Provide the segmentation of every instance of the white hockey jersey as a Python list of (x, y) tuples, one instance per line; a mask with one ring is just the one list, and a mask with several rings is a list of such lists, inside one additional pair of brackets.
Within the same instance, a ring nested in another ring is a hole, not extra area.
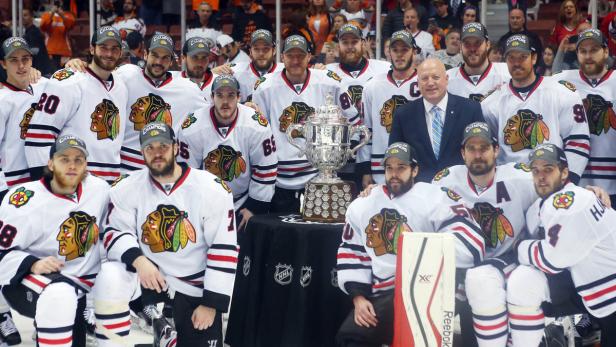
[[(316, 175), (317, 171), (306, 159), (304, 155), (300, 155), (300, 151), (289, 143), (286, 132), (289, 125), (303, 123), (316, 108), (326, 104), (326, 98), (330, 93), (341, 108), (344, 115), (352, 125), (360, 122), (360, 115), (351, 102), (350, 97), (342, 88), (340, 82), (340, 77), (332, 71), (308, 69), (308, 75), (303, 85), (294, 85), (287, 79), (284, 70), (266, 75), (257, 81), (253, 95), (253, 102), (257, 104), (264, 115), (268, 118), (277, 146), (278, 167), (277, 186), (282, 188), (295, 190), (302, 189), (309, 180)], [(298, 143), (303, 144), (304, 140), (300, 138)]]
[(536, 222), (528, 225), (529, 230), (539, 235), (539, 240), (523, 240), (518, 247), (518, 259), (520, 264), (531, 265), (548, 274), (555, 274), (566, 269), (570, 271), (574, 285), (585, 306), (591, 314), (597, 317), (604, 317), (616, 311), (616, 211), (603, 205), (592, 192), (568, 182), (561, 190), (534, 204), (529, 210), (527, 220)]
[(575, 85), (578, 93), (582, 97), (590, 132), (590, 157), (579, 186), (593, 185), (601, 187), (611, 195), (616, 195), (616, 76), (611, 69), (599, 80), (592, 82), (578, 70), (567, 70), (552, 77), (554, 79), (567, 81)]
[(4, 88), (0, 89), (0, 102), (3, 106), (0, 110), (0, 137), (1, 141), (0, 148), (1, 165), (4, 176), (4, 178), (0, 184), (0, 191), (31, 180), (24, 149), (27, 129), (48, 80), (42, 77), (37, 83), (31, 85), (25, 90), (20, 89), (8, 83), (3, 83)]
[[(444, 169), (435, 175), (432, 183), (451, 189), (462, 196), (482, 230), (486, 248), (486, 259), (505, 256), (507, 257), (512, 249), (513, 244), (523, 236), (526, 225), (525, 215), (527, 210), (538, 197), (535, 190), (530, 170), (525, 164), (510, 163), (497, 166), (494, 179), (484, 191), (478, 191), (468, 175), (468, 168), (464, 165), (457, 165)], [(506, 265), (510, 262), (507, 258)]]
[[(254, 66), (252, 62), (241, 62), (236, 64), (230, 64), (231, 69), (233, 70), (233, 74), (239, 83), (240, 87), (240, 94), (241, 102), (250, 101), (255, 87), (255, 83), (263, 76)], [(268, 70), (266, 74), (280, 71), (284, 68), (284, 64), (273, 62), (272, 67)]]
[(145, 75), (144, 70), (135, 65), (127, 64), (117, 69), (116, 75), (125, 82), (128, 90), (128, 97), (129, 113), (128, 120), (125, 124), (125, 133), (121, 151), (122, 171), (127, 172), (137, 170), (145, 167), (139, 144), (139, 133), (144, 126), (154, 121), (161, 121), (172, 127), (176, 134), (185, 116), (206, 105), (205, 101), (196, 85), (186, 78), (173, 78), (169, 73), (167, 78), (157, 85)]
[(238, 252), (236, 241), (235, 216), (231, 192), (224, 182), (208, 172), (191, 168), (183, 165), (183, 174), (167, 193), (164, 187), (151, 178), (148, 169), (138, 170), (116, 183), (110, 192), (110, 203), (106, 226), (102, 238), (108, 259), (125, 263), (128, 269), (132, 269), (132, 263), (139, 255), (144, 255), (159, 267), (171, 289), (193, 297), (203, 297), (203, 304), (226, 312), (233, 288)]
[(223, 132), (217, 125), (214, 113), (214, 106), (209, 106), (198, 110), (193, 114), (188, 115), (184, 121), (178, 134), (180, 149), (178, 160), (187, 162), (189, 166), (207, 170), (225, 181), (233, 192), (235, 209), (239, 210), (249, 197), (255, 200), (269, 203), (274, 193), (277, 171), (277, 164), (276, 147), (271, 129), (265, 117), (250, 107), (238, 104), (238, 113), (234, 122), (227, 127)]
[(480, 102), (487, 96), (500, 87), (508, 83), (511, 77), (506, 63), (490, 63), (485, 71), (480, 75), (475, 75), (469, 76), (464, 69), (464, 65), (447, 70), (448, 80), (448, 92)]
[(89, 153), (88, 160), (88, 171), (109, 181), (113, 181), (120, 176), (120, 151), (124, 138), (124, 129), (128, 118), (127, 109), (128, 93), (124, 82), (112, 72), (111, 80), (103, 81), (89, 69), (83, 73), (64, 68), (53, 74), (42, 94), (27, 131), (25, 146), (26, 156), (29, 167), (40, 167), (47, 164), (50, 148), (58, 136), (69, 134), (77, 136), (85, 142)]
[(433, 41), (433, 36), (427, 32), (422, 30), (418, 30), (415, 34), (412, 35), (417, 45), (421, 50), (420, 55), (424, 60), (429, 57), (435, 53), (435, 49)]
[(511, 82), (498, 89), (490, 95), (481, 103), (483, 114), (493, 133), (497, 134), (500, 147), (499, 163), (516, 162), (527, 162), (530, 151), (538, 145), (544, 143), (551, 143), (562, 148), (566, 154), (570, 171), (581, 177), (587, 163), (590, 149), (589, 142), (589, 131), (581, 98), (570, 84), (559, 82), (549, 78), (538, 77), (536, 84), (526, 95), (522, 95), (513, 89)]
[(366, 83), (363, 89), (362, 99), (364, 116), (364, 123), (370, 130), (372, 135), (369, 143), (358, 151), (357, 163), (370, 162), (371, 173), (374, 181), (380, 184), (385, 183), (384, 174), (384, 169), (381, 163), (388, 145), (394, 114), (397, 108), (408, 102), (416, 99), (421, 96), (417, 82), (417, 78), (415, 74), (407, 80), (402, 81), (398, 84), (392, 77), (391, 71), (386, 74), (377, 76)]
[(101, 265), (101, 243), (99, 239), (99, 231), (109, 200), (109, 185), (101, 179), (89, 174), (78, 187), (74, 198), (52, 193), (48, 181), (42, 180), (27, 183), (11, 189), (3, 200), (0, 209), (0, 220), (2, 224), (0, 232), (0, 285), (21, 283), (39, 294), (58, 274), (36, 275), (30, 272), (31, 266), (38, 260), (52, 255), (65, 263), (59, 275), (69, 279), (71, 283), (84, 292), (90, 291)]
[(186, 71), (170, 71), (173, 78), (182, 78), (186, 79), (194, 84), (198, 87), (201, 92), (201, 95), (204, 99), (206, 103), (212, 103), (212, 92), (211, 90), (212, 84), (217, 75), (213, 74), (209, 69), (205, 74), (203, 82), (197, 83), (194, 82), (187, 76)]
[(374, 295), (394, 288), (398, 239), (401, 232), (443, 232), (452, 233), (456, 240), (456, 268), (467, 268), (479, 264), (484, 257), (484, 240), (479, 227), (469, 214), (460, 196), (452, 190), (427, 183), (416, 183), (411, 190), (401, 196), (392, 198), (384, 185), (375, 186), (367, 197), (354, 200), (348, 208), (346, 215), (346, 222), (337, 256), (337, 271), (339, 287), (348, 294), (347, 284), (356, 283), (371, 286)]
[(118, 20), (111, 26), (121, 32), (123, 38), (126, 38), (127, 34), (133, 31), (136, 31), (140, 33), (142, 37), (146, 37), (146, 26), (144, 22), (139, 18), (128, 18), (126, 19), (122, 17), (121, 20)]

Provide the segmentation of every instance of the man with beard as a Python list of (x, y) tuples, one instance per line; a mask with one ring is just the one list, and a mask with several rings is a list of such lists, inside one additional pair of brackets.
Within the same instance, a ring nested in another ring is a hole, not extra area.
[(299, 198), (307, 182), (317, 174), (317, 169), (310, 164), (300, 150), (290, 145), (286, 132), (290, 124), (300, 124), (306, 121), (307, 117), (318, 107), (326, 104), (329, 96), (333, 98), (332, 102), (339, 106), (342, 110), (342, 114), (353, 124), (360, 122), (360, 114), (352, 103), (349, 94), (343, 90), (340, 81), (340, 77), (331, 71), (309, 69), (308, 64), (311, 58), (308, 43), (304, 37), (299, 35), (290, 35), (285, 41), (282, 54), (285, 69), (272, 73), (260, 78), (255, 85), (255, 90), (253, 94), (253, 101), (266, 116), (272, 128), (278, 161), (278, 173), (274, 197), (272, 199), (271, 212), (290, 213), (299, 211), (300, 202)]
[(604, 188), (611, 196), (612, 204), (616, 204), (616, 146), (616, 115), (614, 105), (616, 101), (616, 75), (613, 75), (613, 70), (608, 70), (606, 64), (609, 54), (607, 43), (601, 32), (595, 29), (589, 29), (578, 34), (577, 49), (577, 58), (580, 65), (580, 70), (568, 70), (554, 76), (555, 80), (564, 80), (574, 84), (584, 103), (590, 131), (590, 158), (582, 177), (581, 184), (591, 184)]
[(139, 32), (142, 37), (146, 37), (146, 26), (143, 20), (137, 16), (137, 7), (134, 0), (124, 0), (122, 7), (122, 16), (117, 17), (113, 25), (112, 26), (118, 30), (125, 39), (127, 34), (134, 31)]
[(616, 253), (616, 212), (602, 203), (595, 195), (573, 184), (569, 176), (568, 160), (564, 151), (553, 144), (538, 145), (530, 154), (529, 159), (536, 192), (541, 198), (532, 205), (527, 214), (527, 228), (536, 239), (523, 240), (516, 248), (519, 265), (510, 275), (507, 281), (507, 298), (512, 342), (514, 346), (537, 346), (543, 338), (544, 316), (558, 316), (586, 312), (599, 322), (601, 329), (601, 346), (616, 346), (616, 303), (614, 296)]
[(393, 294), (395, 282), (397, 249), (396, 245), (401, 233), (414, 231), (450, 233), (455, 235), (456, 267), (462, 269), (475, 266), (482, 261), (484, 246), (479, 227), (467, 213), (459, 196), (453, 191), (425, 183), (415, 183), (419, 168), (413, 148), (406, 143), (398, 142), (390, 145), (384, 154), (383, 165), (385, 169), (385, 184), (374, 187), (367, 196), (354, 200), (348, 208), (346, 215), (346, 223), (337, 255), (337, 274), (339, 287), (353, 298), (354, 309), (343, 323), (338, 333), (337, 339), (341, 346), (379, 346), (393, 343)]
[[(516, 34), (523, 34), (529, 37), (532, 47), (534, 47), (536, 52), (543, 52), (543, 45), (541, 40), (535, 32), (527, 30), (526, 25), (526, 12), (519, 8), (515, 8), (510, 10), (508, 19), (509, 25), (510, 30), (501, 37), (498, 42), (498, 46), (500, 47), (501, 51), (505, 51), (505, 46), (508, 38)], [(543, 65), (542, 54), (538, 54), (538, 61), (536, 65)]]
[[(0, 206), (0, 218), (3, 222), (0, 231), (0, 268), (0, 283), (3, 294), (12, 309), (36, 321), (36, 345), (41, 347), (64, 346), (86, 346), (86, 326), (84, 311), (86, 304), (86, 296), (91, 290), (102, 260), (100, 254), (99, 226), (105, 215), (109, 199), (109, 185), (101, 179), (86, 172), (88, 153), (85, 142), (73, 135), (62, 135), (54, 142), (47, 157), (46, 173), (43, 179), (12, 188)], [(0, 338), (13, 345), (14, 340)]]
[(480, 102), (488, 95), (508, 82), (511, 77), (505, 63), (493, 63), (489, 61), (488, 56), (490, 45), (487, 30), (484, 25), (480, 23), (473, 22), (465, 25), (462, 30), (461, 39), (462, 43), (461, 48), (462, 56), (464, 63), (459, 67), (452, 68), (447, 71), (449, 78), (448, 90), (450, 93), (469, 98)]
[(238, 229), (242, 229), (253, 214), (266, 214), (269, 210), (269, 205), (274, 193), (274, 186), (276, 181), (277, 165), (276, 147), (271, 129), (265, 117), (251, 108), (238, 103), (240, 85), (234, 77), (229, 75), (219, 75), (214, 81), (212, 89), (213, 105), (199, 109), (186, 117), (178, 134), (178, 139), (180, 146), (180, 160), (195, 168), (202, 168), (216, 175), (227, 183), (233, 192), (235, 209), (238, 215), (239, 223)]
[[(122, 52), (120, 34), (116, 29), (109, 27), (101, 27), (94, 34), (91, 41), (90, 52), (93, 58), (82, 73), (69, 68), (60, 70), (53, 74), (39, 100), (25, 136), (25, 152), (32, 178), (37, 179), (41, 176), (43, 167), (47, 161), (49, 149), (57, 137), (67, 133), (76, 134), (87, 144), (89, 151), (88, 171), (109, 181), (113, 181), (120, 176), (120, 151), (124, 138), (124, 127), (128, 118), (127, 113), (127, 99), (128, 93), (124, 83), (114, 71), (121, 59)], [(100, 133), (107, 134), (101, 138)], [(105, 125), (101, 129), (98, 124)]]
[(98, 346), (105, 347), (126, 345), (131, 324), (117, 324), (129, 320), (128, 304), (132, 297), (141, 294), (145, 309), (152, 314), (156, 343), (169, 347), (176, 344), (170, 329), (157, 311), (153, 309), (154, 303), (165, 298), (171, 291), (175, 293), (172, 308), (177, 333), (177, 346), (211, 346), (222, 347), (222, 313), (227, 312), (231, 296), (238, 254), (236, 240), (235, 217), (232, 194), (224, 182), (209, 172), (193, 169), (184, 164), (178, 164), (175, 159), (179, 149), (172, 128), (161, 122), (152, 122), (140, 131), (140, 142), (147, 169), (138, 171), (118, 182), (111, 188), (109, 210), (102, 240), (108, 262), (104, 263), (98, 275), (94, 293)]
[(528, 38), (523, 35), (514, 35), (508, 40), (505, 56), (511, 77), (508, 86), (496, 90), (481, 103), (484, 116), (492, 131), (499, 136), (500, 153), (497, 163), (520, 162), (538, 145), (544, 143), (552, 143), (564, 149), (567, 155), (570, 169), (569, 179), (577, 184), (586, 166), (590, 152), (588, 126), (582, 100), (570, 83), (553, 79), (545, 79), (535, 74), (533, 67), (538, 55), (533, 49)]
[(206, 102), (211, 102), (211, 87), (215, 76), (214, 72), (210, 70), (208, 66), (209, 62), (210, 48), (208, 42), (204, 39), (200, 37), (194, 37), (186, 40), (182, 49), (182, 60), (185, 66), (183, 71), (174, 73), (174, 78), (182, 77), (187, 79), (196, 84)]
[(364, 119), (364, 123), (371, 131), (372, 136), (370, 142), (359, 150), (357, 162), (358, 171), (362, 176), (362, 185), (365, 187), (373, 181), (380, 184), (384, 184), (384, 171), (381, 162), (389, 141), (389, 135), (392, 129), (393, 116), (397, 108), (409, 101), (418, 98), (420, 94), (415, 76), (415, 72), (411, 65), (416, 48), (414, 38), (406, 31), (397, 31), (392, 36), (389, 51), (392, 58), (392, 70), (384, 74), (380, 74), (375, 76), (365, 84), (362, 97)]
[(420, 21), (418, 11), (416, 8), (412, 7), (405, 10), (404, 15), (404, 24), (406, 31), (410, 33), (414, 39), (419, 50), (419, 54), (423, 60), (435, 53), (435, 48), (433, 42), (433, 36), (429, 33), (420, 29), (419, 27)]

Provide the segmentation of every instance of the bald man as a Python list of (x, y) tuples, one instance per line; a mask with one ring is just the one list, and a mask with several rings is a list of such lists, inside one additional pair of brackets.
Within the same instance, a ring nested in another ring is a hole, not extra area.
[(430, 58), (419, 64), (417, 73), (418, 87), (423, 96), (396, 109), (395, 113), (389, 143), (400, 142), (406, 142), (416, 149), (420, 171), (417, 178), (418, 182), (430, 182), (437, 172), (449, 166), (463, 164), (460, 148), (464, 129), (468, 124), (478, 121), (484, 122), (481, 108), (479, 103), (447, 92), (448, 79), (445, 67), (438, 59)]
[[(543, 53), (543, 46), (539, 36), (534, 32), (526, 30), (526, 17), (524, 11), (518, 8), (513, 8), (515, 9), (510, 10), (508, 19), (509, 23), (510, 30), (501, 37), (498, 42), (498, 46), (504, 51), (506, 44), (507, 40), (512, 36), (516, 34), (523, 34), (527, 36), (530, 40), (531, 47), (534, 47), (536, 52)], [(538, 54), (538, 59), (535, 66), (543, 66), (542, 54)]]

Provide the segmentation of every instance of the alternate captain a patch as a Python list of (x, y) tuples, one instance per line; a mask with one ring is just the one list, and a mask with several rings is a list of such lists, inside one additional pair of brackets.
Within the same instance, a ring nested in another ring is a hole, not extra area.
[(34, 193), (33, 191), (25, 189), (24, 187), (19, 187), (9, 198), (9, 203), (17, 208), (23, 206), (28, 203), (31, 198), (33, 197)]
[(575, 193), (571, 191), (556, 194), (553, 198), (553, 206), (557, 209), (568, 209), (572, 204), (574, 200), (574, 197)]
[(181, 211), (176, 207), (172, 205), (166, 205), (160, 204), (155, 210), (148, 214), (141, 227), (142, 232), (141, 241), (145, 244), (149, 246), (150, 251), (154, 253), (167, 252), (175, 252), (186, 247), (189, 241), (196, 244), (196, 233), (194, 228), (188, 218), (187, 212)]

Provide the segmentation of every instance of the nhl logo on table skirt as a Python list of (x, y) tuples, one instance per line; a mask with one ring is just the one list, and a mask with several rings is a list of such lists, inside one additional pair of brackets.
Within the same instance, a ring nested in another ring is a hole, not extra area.
[(248, 276), (250, 272), (251, 263), (251, 259), (247, 256), (244, 257), (243, 266), (243, 272), (244, 276)]
[(312, 277), (312, 270), (311, 266), (302, 266), (300, 273), (300, 285), (305, 288), (306, 287), (310, 284)]
[(331, 277), (331, 283), (333, 287), (339, 287), (338, 282), (337, 271), (335, 267), (333, 267), (330, 273)]
[(292, 280), (293, 272), (293, 268), (291, 265), (278, 263), (276, 266), (276, 269), (274, 275), (274, 279), (278, 284), (283, 285), (288, 285)]

